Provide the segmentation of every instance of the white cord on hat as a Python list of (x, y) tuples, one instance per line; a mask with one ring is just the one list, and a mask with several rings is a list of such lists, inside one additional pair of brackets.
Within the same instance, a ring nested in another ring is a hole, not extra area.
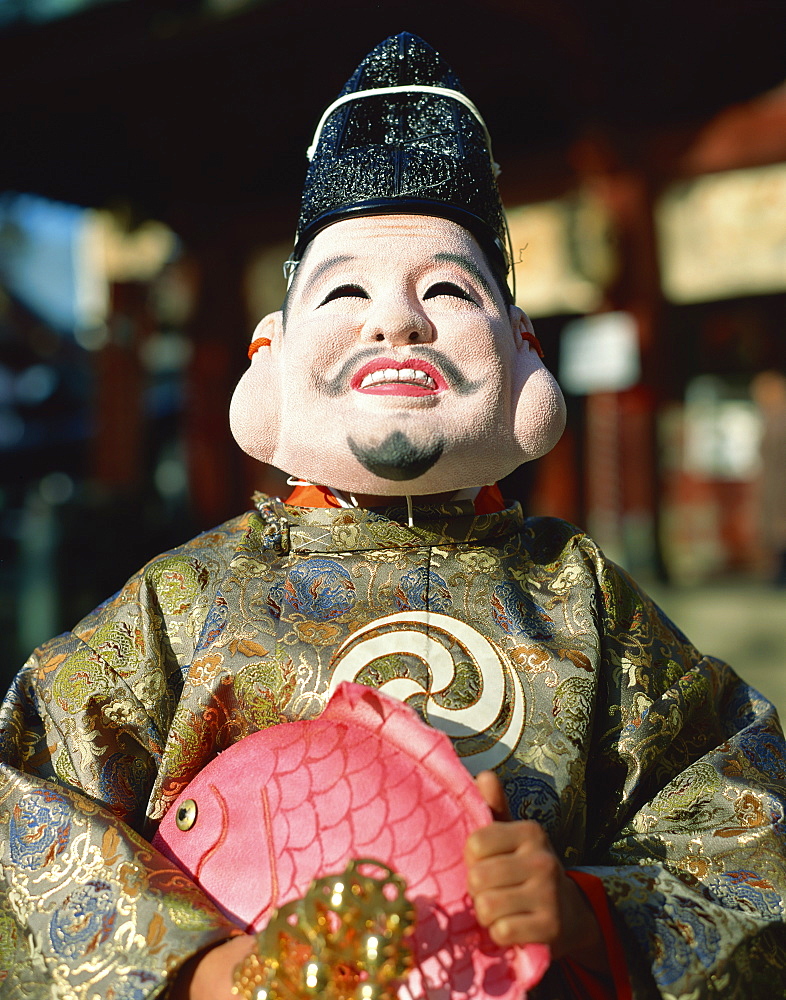
[(334, 111), (348, 102), (372, 96), (382, 96), (405, 93), (423, 93), (441, 97), (451, 98), (463, 104), (473, 115), (482, 127), (485, 137), (492, 168), (495, 178), (499, 176), (501, 169), (494, 159), (492, 152), (491, 138), (484, 120), (474, 103), (463, 93), (452, 89), (429, 85), (409, 84), (358, 91), (345, 94), (328, 106), (321, 118), (306, 154), (309, 161), (313, 159), (325, 124)]

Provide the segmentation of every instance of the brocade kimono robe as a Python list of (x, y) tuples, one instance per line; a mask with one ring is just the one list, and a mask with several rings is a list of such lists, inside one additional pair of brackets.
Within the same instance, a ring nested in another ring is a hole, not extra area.
[[(785, 746), (773, 706), (722, 663), (699, 654), (657, 607), (577, 529), (556, 519), (524, 518), (517, 504), (495, 514), (475, 515), (465, 503), (416, 509), (413, 528), (402, 511), (305, 509), (259, 497), (258, 508), (152, 561), (115, 596), (69, 632), (40, 648), (18, 676), (0, 714), (3, 894), (0, 898), (0, 997), (140, 1000), (160, 995), (173, 971), (194, 952), (229, 935), (232, 925), (202, 893), (147, 843), (172, 800), (216, 753), (263, 727), (318, 715), (339, 680), (356, 680), (408, 700), (428, 722), (446, 731), (471, 772), (493, 767), (503, 782), (514, 814), (542, 822), (564, 864), (602, 879), (638, 998), (779, 996), (786, 990)], [(570, 996), (556, 962), (532, 1000)]]

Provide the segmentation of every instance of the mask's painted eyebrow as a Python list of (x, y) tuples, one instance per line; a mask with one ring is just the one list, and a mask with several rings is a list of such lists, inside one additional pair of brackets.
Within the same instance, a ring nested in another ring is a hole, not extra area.
[(336, 255), (326, 259), (315, 266), (306, 279), (303, 288), (302, 293), (305, 297), (311, 292), (313, 288), (324, 276), (328, 272), (335, 267), (357, 259), (352, 255)]
[(490, 284), (472, 260), (464, 255), (447, 252), (439, 252), (434, 255), (434, 259), (438, 261), (456, 264), (470, 274), (483, 288), (490, 298), (495, 299), (494, 292)]

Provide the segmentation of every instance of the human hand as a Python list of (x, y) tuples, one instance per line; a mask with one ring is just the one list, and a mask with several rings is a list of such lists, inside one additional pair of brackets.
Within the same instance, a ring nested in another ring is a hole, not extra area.
[(487, 928), (493, 940), (501, 946), (540, 943), (549, 945), (553, 959), (569, 958), (596, 972), (608, 972), (608, 960), (604, 943), (594, 912), (579, 888), (566, 874), (543, 828), (535, 821), (512, 821), (501, 783), (493, 772), (482, 772), (476, 779), (478, 788), (494, 815), (495, 822), (472, 833), (465, 844), (468, 888), (480, 923)]
[(232, 993), (234, 968), (248, 956), (255, 946), (255, 937), (243, 934), (231, 938), (224, 942), (198, 954), (188, 961), (179, 971), (167, 995), (167, 1000), (237, 1000), (237, 996)]

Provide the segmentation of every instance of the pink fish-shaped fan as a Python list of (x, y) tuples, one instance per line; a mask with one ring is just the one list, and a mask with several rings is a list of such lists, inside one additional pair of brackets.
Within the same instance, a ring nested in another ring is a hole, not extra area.
[(189, 874), (230, 918), (250, 933), (263, 929), (275, 909), (304, 895), (313, 880), (342, 872), (350, 859), (374, 858), (402, 876), (416, 912), (414, 967), (398, 991), (402, 1000), (517, 1000), (542, 977), (550, 961), (548, 947), (537, 945), (509, 949), (497, 946), (477, 920), (467, 892), (463, 850), (468, 834), (491, 821), (491, 814), (447, 737), (424, 724), (410, 707), (363, 685), (342, 683), (318, 719), (276, 726), (249, 736), (219, 755), (188, 785), (163, 820), (152, 844)]

